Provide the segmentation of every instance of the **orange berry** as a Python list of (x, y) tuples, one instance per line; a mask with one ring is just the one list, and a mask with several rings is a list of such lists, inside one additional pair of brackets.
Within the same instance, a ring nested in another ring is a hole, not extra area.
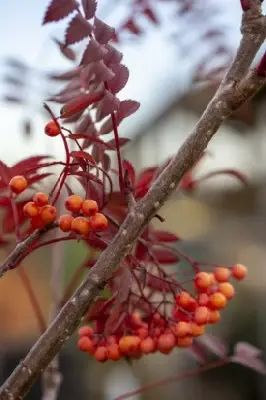
[(65, 204), (66, 209), (72, 212), (77, 212), (81, 210), (82, 205), (83, 201), (80, 196), (76, 195), (71, 195), (66, 199)]
[(9, 185), (9, 187), (14, 193), (18, 194), (22, 192), (27, 188), (28, 184), (28, 183), (25, 177), (23, 176), (15, 176), (10, 180)]
[(38, 216), (40, 211), (36, 204), (33, 202), (28, 202), (24, 205), (23, 210), (23, 212), (26, 216), (30, 218)]
[(63, 232), (69, 232), (71, 229), (72, 223), (74, 219), (74, 217), (70, 215), (66, 214), (60, 216), (58, 221), (59, 227)]
[(129, 336), (123, 336), (119, 341), (119, 348), (122, 353), (129, 356), (135, 353), (139, 349), (140, 341), (141, 341), (139, 337), (132, 335), (133, 336), (127, 335)]
[(45, 227), (45, 224), (41, 217), (41, 215), (40, 214), (35, 217), (31, 218), (31, 224), (32, 228), (37, 229), (41, 229)]
[(167, 333), (169, 334), (162, 334), (158, 339), (157, 347), (160, 352), (164, 354), (168, 354), (172, 351), (175, 346), (175, 340), (176, 342), (175, 336), (171, 333)]
[(71, 226), (71, 230), (76, 233), (84, 236), (88, 234), (89, 232), (90, 227), (90, 223), (89, 220), (84, 217), (75, 217), (77, 218), (73, 219)]
[(197, 304), (194, 298), (187, 292), (184, 291), (176, 295), (176, 304), (188, 311), (193, 311), (196, 309), (197, 305)]
[(106, 217), (102, 214), (100, 213), (96, 213), (95, 215), (91, 217), (90, 221), (92, 230), (95, 231), (101, 231), (105, 230), (108, 226), (108, 221)]
[(186, 348), (191, 346), (193, 343), (193, 338), (190, 336), (185, 336), (187, 337), (177, 338), (177, 346), (180, 347)]
[(214, 275), (217, 282), (227, 282), (229, 279), (231, 275), (231, 271), (227, 268), (223, 267), (217, 267), (214, 272)]
[(214, 274), (215, 273), (211, 272), (209, 274), (211, 280), (211, 284), (215, 284), (216, 283), (216, 279)]
[(140, 328), (142, 325), (142, 320), (140, 314), (137, 312), (133, 312), (130, 316), (130, 323), (133, 328)]
[(199, 294), (199, 295), (197, 299), (197, 303), (198, 301), (199, 306), (207, 306), (208, 302), (209, 302), (209, 298), (208, 294), (204, 293), (203, 293)]
[(173, 331), (176, 336), (180, 337), (184, 337), (191, 334), (191, 327), (190, 323), (182, 321), (180, 321), (174, 326)]
[(102, 346), (98, 346), (100, 347), (97, 347), (94, 353), (94, 358), (97, 360), (95, 361), (101, 362), (105, 362), (107, 359), (107, 351), (106, 347)]
[(49, 205), (47, 205), (43, 207), (42, 208), (40, 211), (40, 216), (43, 221), (45, 224), (46, 225), (50, 224), (56, 220), (57, 216), (57, 211), (56, 207)]
[(218, 309), (216, 310), (222, 309), (226, 306), (227, 302), (227, 300), (223, 293), (217, 292), (215, 293), (214, 293), (210, 296), (208, 306), (212, 309)]
[(142, 353), (147, 354), (153, 353), (154, 352), (156, 347), (155, 345), (155, 341), (150, 337), (146, 337), (146, 338), (141, 340), (140, 344), (140, 348), (142, 352)]
[(87, 352), (91, 354), (94, 350), (94, 345), (92, 340), (86, 336), (82, 336), (78, 341), (78, 346), (79, 350), (84, 351), (82, 352)]
[(201, 291), (205, 291), (213, 282), (212, 283), (213, 278), (212, 275), (206, 272), (201, 272), (197, 273), (194, 279), (195, 288)]
[(239, 280), (243, 280), (247, 275), (247, 269), (244, 265), (240, 264), (235, 264), (232, 268), (232, 275), (235, 279)]
[(136, 332), (138, 337), (140, 337), (140, 339), (144, 339), (148, 337), (148, 330), (145, 328), (138, 328)]
[(117, 341), (116, 336), (112, 335), (110, 336), (108, 336), (106, 340), (108, 345), (117, 344)]
[(204, 306), (200, 306), (195, 310), (194, 317), (194, 321), (199, 325), (204, 325), (208, 323), (209, 316), (209, 312), (208, 308)]
[(60, 128), (57, 123), (53, 120), (49, 122), (48, 122), (45, 126), (44, 130), (45, 134), (51, 137), (54, 137), (59, 135), (60, 133)]
[(116, 361), (120, 359), (121, 355), (119, 348), (120, 347), (116, 344), (111, 344), (106, 348), (107, 352), (107, 358), (111, 360)]
[(82, 204), (82, 210), (85, 215), (91, 216), (95, 215), (98, 211), (98, 205), (96, 201), (87, 199), (89, 200), (84, 200)]
[(233, 285), (228, 282), (223, 282), (219, 284), (218, 288), (219, 292), (221, 292), (226, 298), (228, 300), (232, 299), (235, 293), (235, 289), (234, 289)]
[(204, 325), (200, 325), (194, 322), (192, 322), (190, 323), (191, 335), (194, 337), (202, 336), (203, 335), (205, 331), (205, 327)]
[(92, 328), (89, 326), (83, 326), (79, 329), (78, 333), (80, 338), (81, 337), (85, 336), (89, 337), (92, 336), (94, 332)]
[(213, 324), (217, 323), (220, 319), (220, 312), (217, 310), (215, 310), (209, 309), (209, 318), (208, 322), (209, 324)]
[(41, 192), (37, 192), (33, 197), (33, 201), (37, 206), (41, 207), (47, 205), (48, 203), (49, 198), (47, 194)]

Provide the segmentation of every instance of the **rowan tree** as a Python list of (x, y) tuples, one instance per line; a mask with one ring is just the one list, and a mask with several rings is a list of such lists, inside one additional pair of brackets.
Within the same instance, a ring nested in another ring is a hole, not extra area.
[[(250, 67), (266, 36), (266, 18), (262, 13), (260, 0), (240, 0), (243, 13), (241, 29), (242, 37), (238, 50), (216, 92), (195, 128), (174, 156), (161, 165), (146, 169), (137, 175), (133, 164), (121, 157), (121, 149), (129, 140), (119, 136), (120, 123), (138, 110), (140, 104), (134, 100), (120, 98), (118, 94), (129, 78), (129, 71), (122, 61), (123, 55), (115, 46), (125, 31), (133, 35), (142, 33), (137, 21), (138, 14), (144, 15), (151, 23), (158, 24), (160, 20), (152, 3), (147, 0), (135, 0), (129, 18), (116, 30), (97, 17), (97, 0), (53, 0), (48, 7), (43, 20), (44, 24), (55, 22), (72, 15), (63, 40), (57, 42), (62, 53), (73, 62), (73, 69), (54, 75), (53, 79), (63, 82), (64, 86), (44, 103), (47, 119), (43, 132), (52, 141), (59, 137), (65, 152), (65, 160), (51, 160), (46, 156), (36, 156), (24, 159), (11, 167), (0, 161), (0, 203), (4, 213), (1, 241), (2, 246), (13, 245), (13, 249), (0, 266), (0, 277), (16, 268), (26, 275), (20, 264), (29, 254), (44, 246), (50, 245), (54, 248), (62, 241), (82, 241), (91, 248), (99, 250), (101, 255), (96, 259), (87, 258), (81, 266), (76, 266), (74, 275), (68, 286), (62, 290), (56, 265), (52, 272), (59, 296), (52, 306), (52, 319), (47, 323), (36, 305), (37, 297), (28, 286), (42, 332), (38, 340), (0, 389), (0, 399), (22, 399), (38, 376), (43, 373), (44, 396), (56, 398), (60, 385), (61, 378), (57, 355), (61, 348), (73, 334), (77, 336), (77, 349), (100, 363), (121, 360), (136, 360), (157, 351), (166, 356), (177, 348), (187, 348), (200, 356), (203, 364), (199, 369), (168, 380), (178, 379), (233, 362), (237, 362), (265, 374), (266, 369), (259, 357), (261, 351), (246, 343), (237, 343), (233, 354), (225, 353), (211, 364), (206, 360), (204, 348), (197, 338), (205, 334), (206, 326), (222, 320), (223, 309), (230, 306), (230, 301), (235, 295), (234, 285), (246, 278), (247, 268), (241, 264), (223, 265), (201, 262), (184, 253), (175, 246), (180, 238), (164, 229), (160, 208), (174, 191), (193, 191), (200, 183), (194, 176), (194, 170), (204, 155), (207, 145), (227, 117), (259, 91), (266, 84), (266, 57), (264, 56), (255, 68)], [(43, 191), (43, 182), (53, 174), (42, 170), (56, 167), (62, 168), (48, 194)], [(197, 12), (197, 1), (179, 0), (177, 4), (179, 13)], [(83, 54), (78, 54), (69, 46), (86, 39), (87, 45)], [(184, 278), (179, 275), (178, 262), (184, 259), (189, 264)], [(88, 273), (76, 290), (75, 285), (85, 268)], [(116, 152), (117, 168), (112, 166), (109, 152)], [(237, 171), (226, 171), (242, 181), (246, 179)], [(50, 240), (45, 239), (49, 232), (60, 232), (59, 236)], [(152, 223), (155, 218), (161, 221), (162, 229), (155, 229)], [(53, 103), (61, 104), (59, 116)], [(117, 178), (119, 183), (118, 190), (113, 184)], [(126, 398), (135, 393), (128, 393), (118, 399)], [(113, 134), (113, 138), (106, 140), (106, 134)], [(15, 234), (15, 244), (8, 234)], [(108, 289), (108, 296), (102, 294), (104, 289)], [(73, 188), (80, 184), (78, 192)], [(172, 263), (178, 267), (169, 268)]]

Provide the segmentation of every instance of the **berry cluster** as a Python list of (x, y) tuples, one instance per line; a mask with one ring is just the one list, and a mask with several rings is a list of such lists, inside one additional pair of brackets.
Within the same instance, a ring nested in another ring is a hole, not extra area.
[(145, 316), (141, 316), (138, 312), (134, 312), (126, 316), (117, 330), (110, 335), (106, 335), (105, 326), (102, 321), (96, 319), (94, 327), (90, 326), (84, 326), (79, 329), (78, 349), (91, 355), (99, 362), (104, 362), (108, 360), (116, 361), (123, 357), (137, 359), (143, 355), (158, 352), (165, 354), (169, 354), (175, 347), (186, 348), (192, 345), (194, 339), (204, 334), (206, 325), (217, 323), (220, 319), (220, 312), (234, 295), (235, 291), (233, 286), (229, 281), (230, 277), (240, 280), (244, 279), (247, 274), (247, 270), (245, 266), (240, 264), (236, 264), (232, 268), (222, 267), (215, 268), (214, 272), (198, 272), (194, 278), (194, 287), (196, 292), (194, 296), (187, 291), (182, 291), (177, 293), (172, 304), (172, 313), (171, 317), (162, 314), (157, 310)]
[[(96, 201), (88, 199), (83, 200), (80, 196), (73, 194), (68, 197), (65, 201), (65, 208), (72, 213), (59, 216), (58, 223), (59, 228), (64, 232), (72, 232), (85, 237), (90, 231), (97, 232), (104, 231), (108, 226), (108, 220), (103, 214), (98, 212), (99, 208)], [(32, 201), (27, 202), (23, 207), (23, 211), (26, 217), (30, 219), (32, 227), (36, 229), (40, 229), (56, 221), (57, 217), (57, 210), (55, 206), (48, 204), (49, 200), (49, 196), (46, 193), (38, 192), (33, 195)], [(28, 186), (28, 183), (25, 177), (21, 176), (14, 176), (9, 183), (9, 187), (12, 192), (16, 194), (22, 193)]]

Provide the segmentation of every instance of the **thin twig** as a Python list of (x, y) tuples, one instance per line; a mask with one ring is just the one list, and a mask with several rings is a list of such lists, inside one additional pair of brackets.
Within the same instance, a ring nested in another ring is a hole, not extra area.
[[(266, 82), (266, 78), (258, 76), (255, 70), (250, 71), (244, 78), (244, 72), (248, 70), (253, 57), (242, 55), (247, 53), (246, 46), (250, 48), (250, 34), (254, 40), (251, 52), (255, 55), (266, 37), (265, 18), (260, 16), (260, 0), (253, 0), (252, 9), (248, 11), (242, 25), (243, 37), (236, 58), (223, 81), (192, 133), (183, 144), (171, 162), (163, 171), (153, 184), (148, 192), (129, 212), (118, 232), (108, 246), (102, 253), (98, 260), (74, 294), (67, 302), (50, 326), (34, 345), (25, 358), (16, 368), (0, 389), (0, 400), (18, 399), (24, 396), (37, 378), (59, 351), (75, 330), (84, 314), (93, 303), (105, 284), (117, 267), (125, 258), (131, 250), (132, 246), (146, 225), (154, 216), (158, 210), (177, 187), (185, 173), (191, 168), (200, 157), (211, 139), (226, 118), (256, 93)], [(237, 66), (241, 60), (241, 68)]]

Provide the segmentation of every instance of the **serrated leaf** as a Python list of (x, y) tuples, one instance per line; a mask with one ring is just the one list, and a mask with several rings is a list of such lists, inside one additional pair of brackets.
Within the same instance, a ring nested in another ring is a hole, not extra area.
[[(116, 143), (115, 139), (113, 139), (107, 142), (106, 143), (110, 151), (111, 150), (116, 150)], [(130, 139), (128, 138), (119, 138), (119, 146), (121, 147), (128, 143), (129, 141), (130, 143)]]
[(153, 9), (151, 7), (147, 7), (143, 9), (143, 13), (151, 22), (155, 24), (159, 24), (159, 21), (157, 16)]
[(204, 336), (200, 337), (199, 342), (208, 350), (212, 353), (221, 358), (224, 358), (228, 356), (229, 350), (227, 344), (216, 336), (209, 334), (205, 334)]
[(95, 0), (82, 0), (82, 6), (86, 19), (90, 19), (94, 17), (97, 7), (97, 1)]
[(235, 355), (243, 357), (260, 357), (262, 354), (262, 350), (254, 346), (249, 343), (245, 342), (238, 342), (234, 347), (234, 355)]
[(151, 167), (142, 171), (138, 177), (135, 190), (135, 196), (138, 198), (142, 197), (145, 195), (149, 188), (153, 180), (154, 176), (158, 169), (158, 167)]
[(66, 31), (65, 36), (65, 42), (66, 46), (74, 44), (82, 40), (88, 36), (91, 32), (92, 31), (92, 27), (89, 22), (84, 19), (78, 12), (73, 18), (70, 22)]
[(110, 66), (113, 71), (115, 74), (114, 78), (112, 79), (108, 82), (109, 90), (114, 94), (118, 93), (118, 92), (124, 88), (128, 80), (129, 76), (129, 71), (127, 67), (122, 64), (115, 64)]
[(89, 180), (92, 180), (97, 183), (101, 185), (103, 185), (102, 181), (99, 179), (94, 175), (87, 171), (75, 171), (75, 172), (68, 174), (71, 175), (83, 177)]
[(120, 102), (120, 104), (119, 109), (117, 113), (117, 117), (120, 121), (121, 120), (131, 115), (136, 112), (139, 108), (140, 107), (140, 103), (136, 101), (132, 100), (124, 100)]
[(174, 286), (175, 285), (172, 285), (161, 278), (154, 275), (148, 274), (146, 278), (146, 286), (156, 291), (163, 292), (161, 291), (167, 292), (171, 292)]
[(170, 243), (179, 241), (180, 239), (178, 236), (170, 232), (165, 231), (161, 230), (157, 230), (152, 232), (153, 237), (159, 242)]
[(38, 182), (39, 182), (48, 177), (54, 175), (53, 173), (42, 173), (44, 174), (40, 174), (34, 175), (34, 176), (27, 179), (28, 183), (29, 187), (30, 186)]
[(97, 82), (109, 81), (115, 77), (115, 76), (114, 72), (110, 68), (106, 66), (102, 60), (99, 61), (94, 63), (90, 65), (89, 70), (89, 76), (91, 76), (91, 78), (94, 74), (94, 80), (97, 84)]
[(3, 184), (8, 185), (10, 180), (12, 176), (12, 172), (11, 168), (6, 165), (3, 161), (0, 161), (0, 174), (1, 180), (5, 183)]
[(130, 18), (122, 25), (122, 29), (126, 29), (127, 30), (131, 33), (135, 35), (139, 35), (143, 32), (137, 24), (135, 20), (136, 19)]
[(91, 117), (89, 113), (85, 113), (87, 114), (83, 116), (83, 118), (77, 126), (76, 124), (75, 131), (78, 133), (86, 133), (90, 125), (93, 125), (93, 122)]
[(158, 263), (163, 264), (173, 264), (177, 263), (180, 259), (178, 255), (169, 249), (159, 248), (161, 249), (153, 249), (152, 252), (153, 255), (156, 259)]
[(65, 45), (65, 43), (63, 43), (57, 39), (55, 37), (53, 40), (57, 45), (59, 48), (61, 53), (68, 59), (72, 61), (74, 61), (76, 58), (76, 53), (70, 48)]
[(93, 62), (95, 62), (101, 60), (107, 52), (107, 50), (95, 40), (92, 37), (82, 56), (82, 58), (80, 64), (84, 66)]
[(94, 164), (95, 164), (95, 160), (94, 159), (89, 153), (82, 151), (72, 151), (70, 154), (71, 157), (79, 159), (83, 159), (84, 161), (84, 159)]
[(75, 10), (78, 9), (78, 3), (74, 0), (52, 0), (47, 9), (43, 20), (43, 25), (52, 22), (58, 21), (66, 17)]
[(123, 57), (123, 54), (110, 44), (109, 43), (105, 45), (106, 53), (103, 58), (105, 64), (108, 66), (112, 64), (116, 64), (120, 63)]
[[(49, 79), (56, 80), (64, 81), (65, 80), (67, 81), (74, 78), (79, 77), (82, 70), (82, 67), (80, 66), (78, 67), (77, 67), (62, 73), (48, 73), (47, 76)], [(62, 94), (62, 91), (58, 93), (58, 94)]]
[(94, 22), (93, 31), (94, 29), (94, 35), (97, 41), (101, 44), (107, 44), (114, 34), (115, 33), (115, 29), (102, 21), (99, 18), (95, 17)]
[(96, 122), (100, 122), (99, 121), (115, 111), (119, 108), (120, 102), (118, 98), (108, 91), (106, 91), (104, 96), (102, 100), (98, 103), (97, 108), (96, 118)]
[(78, 96), (73, 100), (68, 102), (68, 103), (63, 106), (60, 112), (60, 117), (63, 118), (67, 118), (71, 116), (76, 113), (86, 109), (87, 108), (92, 104), (99, 101), (103, 98), (104, 93), (100, 92), (94, 92), (86, 94), (82, 94)]
[[(111, 117), (109, 117), (102, 125), (99, 131), (99, 135), (104, 135), (109, 133), (113, 131), (113, 122)], [(118, 123), (117, 124), (118, 126)]]
[(131, 162), (130, 162), (127, 160), (123, 160), (123, 170), (126, 170), (128, 174), (129, 180), (130, 178), (131, 186), (133, 186), (134, 188), (136, 177), (136, 173), (134, 167)]

